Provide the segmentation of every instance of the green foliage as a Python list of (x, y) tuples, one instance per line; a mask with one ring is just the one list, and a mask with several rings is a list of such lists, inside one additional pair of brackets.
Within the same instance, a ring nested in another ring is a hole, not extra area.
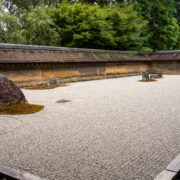
[(179, 27), (177, 23), (176, 19), (167, 12), (165, 7), (161, 6), (161, 7), (158, 6), (157, 8), (157, 6), (153, 8), (154, 12), (152, 21), (150, 21), (150, 31), (152, 34), (150, 41), (150, 43), (154, 50), (165, 50), (172, 49), (175, 44), (176, 44), (179, 34)]
[(161, 6), (165, 7), (165, 11), (166, 11), (171, 14), (173, 14), (174, 10), (174, 0), (133, 0), (135, 7), (136, 10), (138, 10), (139, 14), (145, 18), (145, 19), (149, 21), (152, 20), (153, 16), (154, 11), (154, 7), (158, 7), (161, 8)]
[(54, 7), (61, 3), (63, 1), (61, 0), (1, 0), (1, 4), (7, 9), (8, 9), (10, 13), (11, 11), (11, 14), (15, 14), (20, 12), (23, 11), (30, 11), (35, 8), (40, 7), (45, 5), (51, 7), (49, 6), (54, 6)]
[(110, 0), (81, 0), (78, 2), (84, 3), (93, 4), (97, 4), (101, 6), (109, 5), (108, 4), (112, 1)]
[(180, 29), (178, 25), (178, 21), (180, 24), (180, 4), (179, 0), (77, 0), (20, 0), (0, 0), (0, 42), (7, 43), (18, 43), (42, 45), (64, 46), (71, 47), (93, 48), (104, 49), (133, 50), (149, 51), (154, 50), (166, 50), (175, 48), (180, 50)]
[(148, 34), (150, 35), (149, 42), (150, 45), (153, 50), (164, 50), (173, 49), (173, 48), (177, 41), (179, 34), (179, 27), (176, 20), (173, 16), (174, 4), (174, 0), (155, 0), (157, 1), (151, 0), (136, 0), (135, 5), (136, 3), (135, 7), (139, 12), (139, 14), (145, 18), (148, 22)]
[(175, 16), (178, 21), (179, 25), (180, 23), (180, 1), (179, 0), (175, 0), (175, 5), (174, 12)]
[(104, 10), (95, 5), (91, 5), (83, 4), (78, 3), (74, 5), (70, 5), (66, 3), (64, 3), (57, 9), (52, 10), (51, 14), (61, 31), (61, 36), (62, 40), (61, 43), (63, 46), (72, 47), (76, 47), (97, 48), (109, 48), (115, 46), (115, 43), (113, 38), (113, 34), (116, 33), (112, 30), (112, 26), (110, 21), (106, 21), (106, 14)]
[(0, 14), (0, 43), (24, 43), (25, 40), (21, 33), (21, 26), (20, 19), (17, 17), (7, 12), (4, 12)]
[(142, 48), (144, 44), (148, 37), (143, 37), (141, 32), (142, 32), (147, 23), (137, 16), (137, 13), (133, 11), (133, 6), (128, 6), (121, 8), (117, 6), (108, 6), (104, 8), (101, 8), (96, 5), (90, 5), (78, 3), (74, 5), (70, 5), (64, 2), (58, 9), (52, 9), (51, 14), (61, 31), (61, 35), (62, 39), (61, 43), (63, 46), (72, 47), (96, 48), (105, 49), (137, 50)]
[[(179, 36), (175, 46), (174, 45), (174, 49), (179, 50), (180, 50), (180, 34), (179, 32)], [(180, 27), (179, 28), (180, 30)]]
[(115, 32), (114, 38), (117, 45), (115, 48), (121, 50), (146, 50), (151, 51), (151, 49), (147, 47), (147, 44), (148, 36), (146, 36), (144, 32), (147, 30), (147, 22), (142, 19), (143, 18), (138, 17), (137, 12), (134, 11), (132, 5), (125, 5), (121, 8), (117, 6), (108, 6), (108, 8), (106, 8), (106, 12), (108, 21), (112, 22), (113, 31)]
[(27, 12), (21, 15), (21, 18), (17, 16), (4, 12), (0, 14), (0, 42), (3, 43), (17, 43), (21, 44), (21, 43), (25, 44), (40, 45), (58, 45), (59, 39), (60, 38), (59, 34), (59, 30), (54, 23), (51, 17), (47, 15), (48, 11), (48, 9), (44, 8), (39, 8), (29, 12)]
[(26, 40), (26, 44), (39, 45), (49, 45), (54, 46), (58, 45), (59, 39), (60, 39), (59, 30), (54, 23), (52, 19), (48, 14), (48, 9), (46, 8), (38, 8), (30, 12), (24, 13), (22, 17), (22, 25), (23, 27), (21, 31)]

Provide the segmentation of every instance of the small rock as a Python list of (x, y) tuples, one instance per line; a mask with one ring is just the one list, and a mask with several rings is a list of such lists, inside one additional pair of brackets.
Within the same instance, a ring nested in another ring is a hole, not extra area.
[(27, 102), (23, 93), (14, 83), (5, 76), (0, 74), (0, 107), (8, 106), (11, 105), (15, 105)]
[(162, 78), (163, 76), (163, 74), (162, 73), (158, 73), (154, 75), (155, 77), (155, 79)]
[(57, 85), (64, 85), (64, 82), (59, 78), (55, 78), (47, 81), (46, 82), (44, 85), (45, 87), (49, 87)]
[(151, 74), (153, 75), (150, 75), (150, 80), (155, 80), (156, 79), (155, 75)]
[(162, 78), (163, 76), (163, 74), (162, 73), (158, 73), (157, 76), (157, 78)]

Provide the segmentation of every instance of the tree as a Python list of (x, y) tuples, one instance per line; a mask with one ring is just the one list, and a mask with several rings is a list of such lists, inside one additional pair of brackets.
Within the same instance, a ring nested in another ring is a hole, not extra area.
[(150, 38), (150, 43), (154, 50), (168, 50), (173, 48), (173, 47), (176, 43), (178, 39), (179, 33), (179, 27), (177, 23), (177, 21), (174, 17), (170, 16), (165, 7), (161, 6), (162, 7), (156, 6), (153, 8), (153, 12), (157, 12), (153, 14), (152, 22), (151, 20), (150, 23), (150, 30), (152, 33), (151, 40)]
[(178, 20), (178, 24), (180, 25), (180, 1), (179, 0), (175, 0), (175, 6), (174, 13), (177, 20)]
[(136, 0), (135, 3), (135, 7), (139, 12), (139, 14), (145, 18), (148, 22), (149, 34), (150, 34), (149, 43), (152, 49), (155, 50), (165, 50), (172, 49), (176, 43), (179, 35), (179, 27), (176, 20), (173, 16), (174, 6), (174, 0), (155, 0), (157, 1), (151, 0)]
[(149, 21), (153, 18), (152, 14), (153, 12), (152, 13), (152, 8), (156, 6), (162, 6), (166, 7), (166, 11), (167, 11), (171, 14), (173, 14), (174, 10), (174, 0), (132, 0), (134, 4), (135, 8), (139, 13), (142, 16), (147, 20)]
[(73, 47), (94, 48), (99, 48), (103, 49), (103, 48), (107, 49), (115, 46), (116, 45), (113, 38), (114, 31), (110, 28), (112, 28), (111, 22), (107, 21), (106, 20), (106, 15), (104, 11), (97, 6), (95, 5), (90, 5), (78, 3), (74, 5), (69, 5), (68, 3), (64, 3), (57, 9), (52, 10), (51, 15), (54, 19), (55, 22), (60, 29), (61, 31), (61, 45), (69, 47)]
[(5, 12), (1, 12), (0, 17), (0, 43), (24, 43), (25, 41), (25, 40), (21, 32), (21, 23), (19, 18), (10, 14), (11, 13)]
[(48, 14), (48, 9), (46, 8), (36, 8), (36, 9), (30, 12), (27, 12), (22, 15), (22, 29), (21, 31), (26, 40), (26, 44), (41, 45), (49, 45), (54, 46), (59, 45), (60, 38), (59, 29), (54, 23), (52, 19)]
[(33, 9), (37, 7), (45, 6), (45, 5), (49, 7), (54, 6), (54, 7), (58, 5), (63, 1), (61, 0), (1, 0), (1, 4), (12, 14), (14, 14), (18, 13), (22, 11), (31, 11), (31, 9)]
[(118, 6), (108, 6), (107, 11), (106, 9), (108, 15), (107, 19), (111, 22), (112, 22), (113, 30), (115, 33), (114, 37), (117, 45), (116, 49), (123, 50), (142, 50), (151, 51), (151, 50), (152, 49), (148, 48), (147, 40), (148, 42), (148, 37), (144, 32), (146, 31), (147, 27), (147, 22), (138, 16), (137, 12), (133, 10), (133, 5), (124, 5), (122, 8)]
[(132, 5), (130, 6), (127, 5), (122, 8), (118, 6), (114, 5), (108, 6), (101, 8), (96, 5), (92, 5), (77, 3), (75, 5), (71, 5), (64, 3), (57, 9), (52, 9), (51, 14), (56, 24), (61, 30), (61, 45), (71, 47), (97, 48), (102, 49), (110, 49), (133, 50), (146, 50), (142, 47), (146, 45), (147, 37), (143, 35), (144, 30), (145, 31), (147, 23), (141, 18), (138, 17), (137, 12), (134, 11)]
[(178, 40), (175, 46), (174, 45), (174, 49), (179, 50), (180, 50), (180, 36), (179, 34)]
[(12, 15), (8, 12), (2, 12), (0, 15), (0, 42), (3, 43), (33, 44), (36, 45), (59, 45), (58, 43), (60, 40), (59, 29), (54, 23), (51, 17), (47, 15), (48, 13), (48, 9), (46, 8), (38, 8), (30, 12), (27, 12), (23, 14), (19, 17), (14, 15)]

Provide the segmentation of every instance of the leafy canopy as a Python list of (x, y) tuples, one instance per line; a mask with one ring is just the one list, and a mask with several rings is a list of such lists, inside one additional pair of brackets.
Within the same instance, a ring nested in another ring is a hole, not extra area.
[(24, 13), (22, 17), (22, 29), (21, 31), (26, 40), (26, 44), (41, 45), (49, 45), (54, 46), (59, 45), (58, 43), (60, 38), (59, 29), (55, 24), (51, 17), (48, 14), (48, 9), (46, 8), (38, 8), (34, 10), (33, 11)]
[(179, 34), (179, 27), (177, 21), (174, 17), (174, 0), (135, 0), (135, 7), (141, 16), (148, 21), (148, 29), (147, 33), (149, 34), (149, 43), (150, 47), (154, 50), (164, 50), (173, 49), (175, 45), (177, 42)]
[(108, 49), (112, 49), (133, 50), (142, 48), (143, 45), (147, 38), (142, 36), (142, 32), (146, 25), (146, 22), (139, 18), (136, 12), (133, 10), (133, 6), (126, 6), (122, 8), (118, 6), (106, 6), (105, 8), (101, 8), (96, 5), (90, 5), (86, 4), (78, 3), (74, 5), (69, 5), (68, 3), (64, 3), (57, 9), (51, 10), (51, 15), (54, 20), (56, 25), (60, 28), (61, 34), (61, 43), (63, 46), (72, 47), (98, 48)]
[(0, 42), (9, 43), (18, 43), (44, 45), (91, 48), (127, 50), (139, 50), (143, 51), (176, 49), (180, 48), (179, 44), (180, 40), (180, 28), (178, 22), (180, 25), (180, 4), (179, 0), (20, 0), (0, 0)]
[(25, 43), (25, 40), (21, 32), (21, 23), (19, 18), (15, 16), (14, 16), (7, 12), (4, 12), (0, 14), (0, 43)]

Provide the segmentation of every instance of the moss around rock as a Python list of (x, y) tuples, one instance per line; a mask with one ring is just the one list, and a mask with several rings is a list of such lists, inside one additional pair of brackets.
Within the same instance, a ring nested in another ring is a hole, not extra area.
[(157, 80), (150, 79), (148, 80), (139, 80), (139, 82), (156, 82)]
[(38, 112), (44, 109), (44, 106), (43, 105), (39, 105), (24, 103), (21, 104), (8, 106), (2, 107), (0, 107), (0, 115), (17, 115), (30, 114)]
[(41, 90), (54, 89), (54, 88), (68, 86), (66, 85), (55, 85), (50, 87), (46, 87), (43, 85), (38, 85), (40, 86), (37, 86), (27, 87), (23, 89), (32, 90)]

